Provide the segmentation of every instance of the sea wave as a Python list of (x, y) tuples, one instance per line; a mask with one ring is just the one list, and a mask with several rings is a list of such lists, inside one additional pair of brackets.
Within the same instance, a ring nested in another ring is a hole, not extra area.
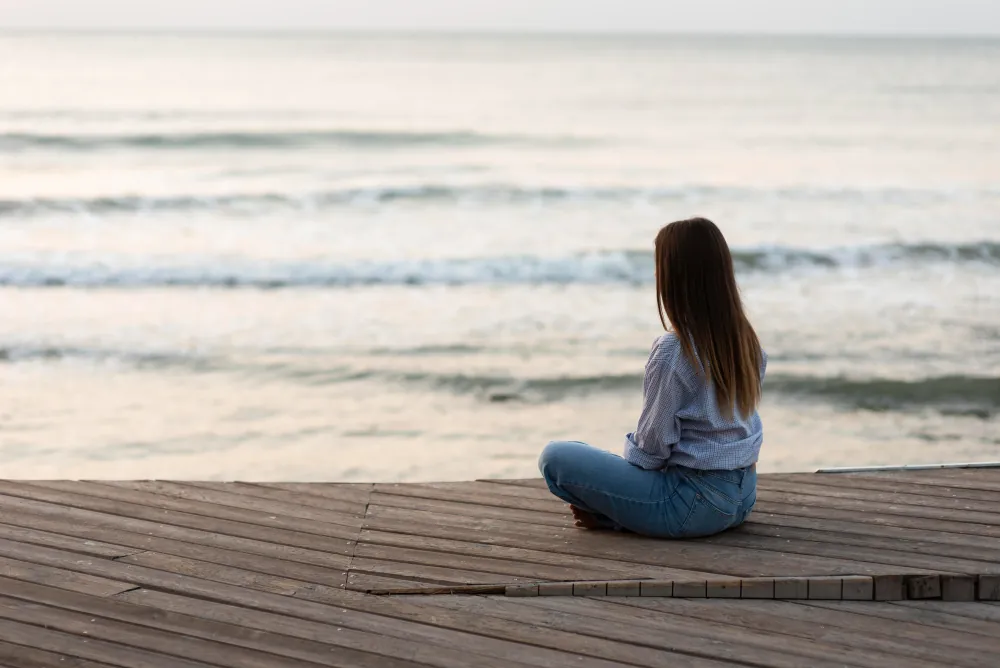
[[(772, 374), (765, 379), (764, 393), (778, 395), (784, 399), (830, 402), (854, 410), (893, 411), (933, 410), (943, 414), (985, 418), (1000, 414), (1000, 377), (953, 375), (910, 380), (879, 378), (860, 379)], [(385, 380), (423, 384), (461, 394), (470, 394), (491, 402), (523, 401), (528, 402), (551, 402), (571, 397), (598, 393), (641, 392), (642, 374), (633, 374), (519, 379), (494, 376), (419, 374), (382, 374)]]
[(241, 214), (281, 211), (324, 210), (338, 207), (398, 204), (523, 205), (593, 204), (604, 203), (620, 206), (644, 206), (682, 202), (747, 202), (771, 200), (793, 202), (855, 202), (861, 204), (895, 204), (918, 206), (974, 200), (1000, 200), (1000, 190), (938, 190), (887, 188), (868, 189), (795, 187), (760, 189), (697, 184), (643, 188), (608, 186), (604, 187), (528, 186), (505, 184), (453, 185), (444, 182), (363, 187), (351, 187), (299, 193), (275, 192), (256, 192), (205, 194), (182, 193), (158, 196), (128, 194), (85, 197), (42, 197), (0, 200), (0, 217), (28, 218), (56, 214), (102, 215), (140, 213), (209, 211), (222, 214)]
[[(609, 285), (642, 285), (652, 281), (654, 261), (650, 251), (599, 251), (559, 257), (532, 256), (346, 263), (315, 261), (276, 262), (235, 260), (213, 257), (183, 257), (179, 259), (95, 257), (0, 257), (0, 286), (43, 287), (63, 286), (95, 288), (172, 287), (203, 287), (241, 289), (339, 288), (382, 285), (416, 286), (433, 285), (568, 285), (572, 284)], [(735, 267), (740, 274), (778, 275), (798, 271), (848, 271), (890, 266), (925, 266), (933, 264), (1000, 266), (1000, 242), (956, 244), (927, 243), (882, 245), (822, 250), (775, 247), (736, 249), (733, 253)]]
[(289, 130), (268, 132), (240, 131), (150, 133), (120, 134), (51, 134), (12, 132), (0, 134), (0, 151), (24, 151), (36, 149), (83, 151), (96, 151), (114, 149), (173, 150), (216, 148), (231, 150), (244, 149), (342, 147), (365, 148), (409, 148), (426, 145), (451, 147), (499, 144), (518, 144), (569, 145), (588, 141), (571, 137), (533, 137), (525, 135), (490, 134), (470, 131), (336, 130)]
[[(0, 348), (0, 364), (32, 362), (81, 362), (133, 368), (155, 372), (172, 369), (193, 373), (215, 373), (236, 374), (259, 382), (265, 379), (319, 386), (328, 386), (364, 381), (388, 385), (407, 386), (471, 397), (486, 402), (552, 403), (571, 398), (599, 394), (642, 393), (642, 373), (582, 375), (578, 376), (555, 375), (526, 378), (499, 374), (457, 374), (399, 370), (358, 365), (358, 360), (367, 355), (354, 351), (350, 363), (310, 361), (316, 351), (300, 350), (293, 356), (255, 358), (244, 354), (234, 359), (224, 354), (204, 355), (177, 352), (135, 351), (71, 347), (18, 345)], [(764, 394), (784, 400), (831, 404), (851, 410), (908, 412), (929, 410), (942, 414), (987, 419), (1000, 415), (1000, 377), (977, 375), (946, 375), (908, 380), (888, 378), (851, 378), (844, 376), (819, 376), (770, 373), (764, 381)], [(465, 355), (470, 354), (465, 346), (434, 346), (432, 350), (451, 351)], [(373, 349), (366, 354), (373, 360), (391, 355), (386, 349)], [(410, 351), (403, 351), (397, 356), (406, 357)]]

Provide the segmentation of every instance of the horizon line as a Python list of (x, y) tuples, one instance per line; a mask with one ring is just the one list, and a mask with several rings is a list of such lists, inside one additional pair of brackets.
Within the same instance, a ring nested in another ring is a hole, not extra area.
[(346, 27), (340, 28), (319, 28), (291, 27), (287, 28), (162, 27), (55, 27), (0, 26), (0, 35), (30, 34), (91, 35), (127, 35), (132, 34), (230, 36), (289, 36), (293, 35), (368, 36), (392, 35), (396, 36), (547, 37), (718, 37), (741, 38), (785, 38), (930, 40), (935, 39), (980, 40), (1000, 40), (1000, 32), (989, 33), (957, 32), (940, 33), (902, 32), (893, 33), (874, 31), (849, 32), (785, 31), (768, 32), (764, 31), (648, 30), (587, 30), (565, 29), (560, 30), (528, 28), (518, 29), (503, 29), (415, 28), (411, 29)]

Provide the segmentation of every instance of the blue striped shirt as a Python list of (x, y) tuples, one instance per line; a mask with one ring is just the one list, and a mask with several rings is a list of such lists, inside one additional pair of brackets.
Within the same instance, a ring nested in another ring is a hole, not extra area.
[[(736, 409), (732, 418), (725, 417), (718, 408), (714, 384), (688, 361), (675, 334), (668, 332), (656, 340), (645, 368), (643, 409), (635, 432), (628, 434), (625, 439), (625, 458), (631, 463), (644, 469), (658, 470), (670, 465), (679, 465), (702, 470), (729, 470), (746, 467), (757, 461), (763, 437), (762, 422), (756, 410), (744, 419)], [(760, 373), (763, 380), (767, 359), (765, 352)]]

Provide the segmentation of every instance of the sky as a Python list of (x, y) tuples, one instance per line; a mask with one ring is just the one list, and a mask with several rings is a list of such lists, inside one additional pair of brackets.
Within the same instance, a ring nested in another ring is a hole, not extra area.
[(0, 0), (0, 29), (191, 29), (234, 30), (427, 30), (462, 31), (783, 33), (938, 35), (1000, 35), (1000, 0)]

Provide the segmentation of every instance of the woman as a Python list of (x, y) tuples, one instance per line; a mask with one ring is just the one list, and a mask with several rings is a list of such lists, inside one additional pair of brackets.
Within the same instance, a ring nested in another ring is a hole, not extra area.
[(578, 442), (551, 442), (543, 451), (538, 465), (551, 492), (570, 504), (578, 527), (625, 530), (651, 536), (677, 538), (711, 535), (743, 523), (756, 502), (756, 464), (762, 441), (762, 424), (757, 411), (767, 358), (743, 310), (729, 248), (720, 230), (708, 219), (695, 218), (671, 223), (660, 230), (654, 244), (658, 312), (666, 333), (655, 342), (645, 367), (643, 408), (635, 432), (626, 435), (624, 458)]

